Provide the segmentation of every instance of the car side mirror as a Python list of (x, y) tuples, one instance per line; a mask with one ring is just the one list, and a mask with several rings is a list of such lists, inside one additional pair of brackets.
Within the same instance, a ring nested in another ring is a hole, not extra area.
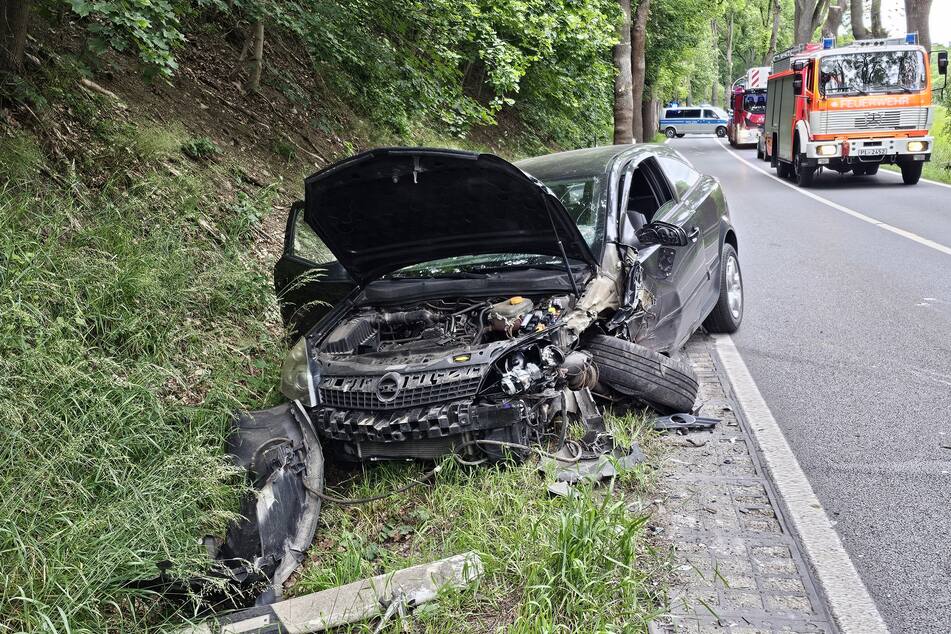
[(801, 59), (793, 61), (792, 66), (791, 66), (793, 70), (798, 72), (803, 70), (806, 66), (808, 62)]
[(939, 74), (943, 75), (947, 75), (948, 61), (948, 51), (939, 51), (937, 55), (937, 69)]
[(679, 226), (660, 221), (654, 221), (634, 232), (639, 243), (644, 246), (656, 244), (666, 246), (683, 246), (687, 245), (689, 241), (685, 230)]
[(793, 93), (797, 96), (802, 95), (803, 91), (803, 81), (802, 77), (798, 76), (793, 79)]
[(619, 243), (626, 246), (636, 246), (640, 243), (637, 237), (637, 231), (643, 228), (647, 223), (644, 215), (636, 211), (629, 210), (623, 212), (621, 217), (620, 238)]

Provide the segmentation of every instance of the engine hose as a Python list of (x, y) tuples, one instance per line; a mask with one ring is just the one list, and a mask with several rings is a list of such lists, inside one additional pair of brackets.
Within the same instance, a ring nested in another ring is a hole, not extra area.
[(472, 445), (486, 445), (512, 449), (519, 449), (539, 454), (540, 456), (567, 463), (576, 463), (582, 459), (583, 449), (577, 441), (569, 439), (565, 441), (565, 446), (572, 446), (578, 451), (575, 455), (569, 458), (565, 458), (545, 451), (539, 448), (519, 443), (482, 439), (477, 439), (462, 444), (455, 447), (457, 451)]
[(340, 505), (358, 505), (368, 503), (390, 497), (407, 491), (417, 486), (422, 486), (430, 479), (441, 470), (442, 466), (440, 465), (423, 474), (419, 479), (413, 480), (402, 486), (385, 493), (363, 498), (348, 498), (332, 496), (316, 489), (305, 482), (305, 487), (318, 498), (325, 502)]

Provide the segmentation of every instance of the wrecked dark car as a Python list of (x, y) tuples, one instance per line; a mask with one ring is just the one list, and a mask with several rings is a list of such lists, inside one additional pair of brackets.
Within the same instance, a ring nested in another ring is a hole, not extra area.
[[(695, 374), (676, 357), (683, 344), (701, 324), (712, 332), (735, 332), (743, 316), (743, 293), (735, 235), (718, 181), (695, 171), (682, 156), (663, 146), (639, 145), (585, 149), (510, 163), (492, 155), (440, 149), (383, 148), (351, 157), (306, 179), (304, 201), (294, 205), (287, 224), (284, 252), (274, 271), (284, 319), (295, 341), (282, 370), (281, 390), (292, 405), (240, 418), (234, 452), (273, 493), (257, 503), (258, 559), (274, 570), (271, 601), (304, 551), (321, 500), (312, 482), (323, 482), (307, 456), (316, 446), (326, 460), (361, 461), (437, 458), (453, 452), (471, 463), (526, 456), (530, 447), (562, 450), (570, 423), (592, 432), (588, 450), (604, 432), (600, 406), (606, 403), (648, 406), (662, 413), (691, 412), (699, 389)], [(277, 523), (267, 514), (282, 503), (289, 516)], [(274, 501), (274, 491), (284, 491), (288, 499)]]

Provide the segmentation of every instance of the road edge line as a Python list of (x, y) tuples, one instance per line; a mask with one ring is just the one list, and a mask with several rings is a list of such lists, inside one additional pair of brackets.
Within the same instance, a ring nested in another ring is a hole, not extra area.
[(716, 353), (722, 368), (729, 379), (737, 405), (741, 410), (756, 444), (764, 465), (812, 568), (836, 625), (846, 634), (887, 634), (889, 630), (803, 471), (764, 399), (730, 335), (713, 335)]
[(836, 210), (895, 234), (923, 245), (946, 255), (951, 255), (951, 247), (942, 244), (923, 237), (919, 235), (881, 221), (834, 202), (782, 179), (760, 167), (746, 160), (727, 147), (718, 139), (718, 145), (734, 158), (746, 166), (763, 174), (781, 184), (801, 194)]

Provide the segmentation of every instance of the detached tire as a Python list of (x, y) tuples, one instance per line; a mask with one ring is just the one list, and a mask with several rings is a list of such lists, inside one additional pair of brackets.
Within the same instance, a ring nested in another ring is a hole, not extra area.
[(691, 412), (698, 393), (698, 381), (692, 369), (685, 364), (633, 343), (605, 335), (596, 335), (588, 341), (586, 348), (592, 355), (599, 372), (599, 381), (626, 395), (638, 398), (653, 406), (676, 412)]

